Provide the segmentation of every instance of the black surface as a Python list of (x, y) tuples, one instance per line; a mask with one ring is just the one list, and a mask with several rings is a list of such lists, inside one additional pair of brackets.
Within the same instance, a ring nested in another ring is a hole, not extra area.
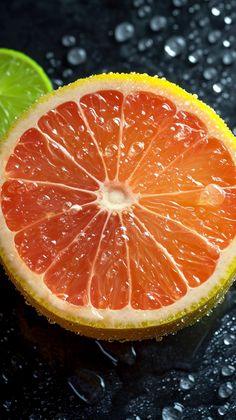
[[(147, 419), (224, 419), (231, 420), (236, 419), (236, 373), (225, 377), (221, 371), (223, 366), (236, 366), (235, 346), (236, 342), (236, 295), (233, 289), (228, 293), (227, 298), (211, 315), (192, 327), (159, 342), (151, 341), (129, 344), (106, 344), (74, 335), (48, 323), (25, 303), (1, 270), (0, 300), (0, 419), (61, 419), (128, 419), (132, 420)], [(60, 0), (54, 1), (0, 0), (0, 38), (2, 47), (18, 49), (32, 56), (46, 69), (56, 85), (62, 81), (66, 83), (82, 76), (107, 71), (137, 71), (162, 75), (201, 97), (221, 114), (233, 130), (236, 125), (236, 97), (234, 93), (236, 78), (236, 1), (202, 1), (129, 1), (109, 0), (105, 1)], [(76, 35), (77, 45), (87, 50), (87, 61), (73, 69), (71, 79), (63, 80), (62, 71), (70, 67), (66, 60), (67, 49), (61, 45), (61, 36), (67, 34)], [(130, 41), (120, 44), (115, 41), (113, 30), (121, 21), (130, 21), (135, 27), (135, 35)], [(186, 48), (174, 59), (164, 52), (164, 44), (172, 35), (181, 35), (186, 41)], [(167, 16), (167, 27), (156, 34), (149, 29), (150, 18), (158, 14)], [(153, 47), (141, 53), (137, 47), (139, 41), (144, 38), (153, 38)], [(222, 398), (222, 388), (219, 396), (219, 387), (231, 382), (232, 388), (227, 398)], [(139, 18), (141, 5), (150, 5), (150, 11), (145, 18)], [(215, 76), (207, 81), (204, 71), (210, 67), (215, 69)], [(187, 379), (190, 389), (183, 389), (188, 374), (194, 376), (194, 383)], [(197, 52), (198, 62), (193, 64), (188, 56)], [(54, 52), (54, 61), (50, 62), (46, 57), (46, 52)], [(183, 7), (173, 7), (182, 3)], [(169, 417), (165, 416), (169, 409)]]

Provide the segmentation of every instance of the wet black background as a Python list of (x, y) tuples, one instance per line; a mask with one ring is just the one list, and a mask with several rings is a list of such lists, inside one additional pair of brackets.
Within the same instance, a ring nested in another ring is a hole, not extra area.
[[(222, 373), (222, 367), (230, 365), (236, 367), (235, 345), (236, 341), (236, 294), (232, 288), (224, 302), (209, 316), (196, 325), (160, 342), (150, 341), (128, 344), (106, 344), (103, 349), (111, 356), (105, 355), (100, 348), (104, 343), (76, 336), (48, 323), (24, 302), (1, 270), (0, 295), (0, 419), (55, 419), (59, 420), (80, 419), (127, 419), (131, 420), (155, 419), (174, 420), (178, 419), (207, 420), (223, 418), (229, 420), (236, 419), (236, 373), (226, 377)], [(18, 49), (30, 55), (44, 67), (56, 87), (82, 76), (108, 71), (137, 71), (164, 76), (199, 96), (214, 107), (224, 118), (233, 130), (236, 126), (236, 97), (234, 93), (236, 78), (236, 2), (167, 0), (163, 1), (134, 0), (105, 0), (101, 1), (59, 0), (32, 1), (28, 0), (0, 0), (0, 41), (1, 47)], [(61, 44), (61, 37), (66, 34), (75, 35), (76, 46), (86, 49), (87, 59), (83, 64), (73, 67), (66, 60), (68, 49)], [(125, 21), (132, 23), (135, 28), (135, 35), (127, 42), (119, 43), (113, 38), (116, 25)], [(187, 44), (176, 57), (170, 57), (165, 51), (165, 46), (172, 36), (182, 36)], [(164, 15), (167, 19), (166, 28), (159, 32), (152, 32), (148, 23), (154, 15)], [(141, 51), (139, 46), (145, 38), (154, 40), (151, 48)], [(228, 382), (232, 385), (229, 395), (221, 390)], [(64, 70), (70, 68), (74, 71), (69, 78), (63, 77)], [(69, 383), (86, 399), (87, 404), (73, 391)]]

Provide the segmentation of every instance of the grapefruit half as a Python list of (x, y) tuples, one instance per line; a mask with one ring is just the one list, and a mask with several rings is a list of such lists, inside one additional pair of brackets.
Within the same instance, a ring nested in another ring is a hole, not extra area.
[(50, 319), (75, 332), (102, 339), (141, 339), (161, 336), (194, 322), (218, 302), (231, 284), (236, 268), (236, 187), (235, 156), (236, 144), (234, 136), (213, 110), (193, 96), (166, 80), (139, 74), (106, 74), (83, 79), (45, 96), (24, 115), (1, 143), (0, 166), (1, 191), (0, 244), (2, 261), (13, 282), (31, 304)]

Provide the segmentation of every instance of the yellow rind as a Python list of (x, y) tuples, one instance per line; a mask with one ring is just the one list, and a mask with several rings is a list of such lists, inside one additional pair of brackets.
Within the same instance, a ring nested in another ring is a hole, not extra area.
[[(10, 271), (11, 261), (1, 248), (0, 250), (0, 257), (7, 273), (16, 287), (24, 296), (28, 302), (49, 319), (57, 323), (63, 327), (76, 333), (104, 340), (141, 340), (151, 338), (158, 338), (192, 324), (215, 307), (218, 302), (222, 300), (226, 292), (232, 283), (236, 272), (236, 255), (233, 261), (226, 269), (224, 277), (218, 280), (217, 285), (211, 289), (209, 293), (195, 304), (182, 311), (177, 312), (174, 316), (169, 317), (157, 325), (153, 322), (148, 322), (124, 324), (120, 323), (115, 329), (107, 328), (103, 321), (89, 322), (74, 316), (61, 317), (59, 310), (46, 301), (38, 298), (29, 287), (23, 278), (19, 277), (17, 273), (14, 273)], [(122, 74), (110, 73), (92, 76), (77, 81), (67, 86), (58, 89), (56, 95), (63, 95), (63, 92), (71, 90), (88, 82), (93, 79), (98, 81), (102, 80), (127, 81), (138, 84), (141, 82), (156, 88), (168, 89), (172, 94), (181, 98), (181, 100), (191, 101), (200, 109), (209, 116), (209, 120), (213, 121), (230, 141), (232, 146), (236, 151), (236, 143), (235, 138), (223, 120), (217, 115), (213, 109), (179, 87), (165, 80), (143, 74)], [(29, 114), (38, 104), (46, 101), (51, 97), (55, 95), (55, 92), (51, 92), (41, 97), (29, 110), (27, 110), (19, 120), (26, 119)], [(17, 125), (18, 121), (10, 128), (12, 129)], [(4, 138), (7, 139), (8, 135)]]

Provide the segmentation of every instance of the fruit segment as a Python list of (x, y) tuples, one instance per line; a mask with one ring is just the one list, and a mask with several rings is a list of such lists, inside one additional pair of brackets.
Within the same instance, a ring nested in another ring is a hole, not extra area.
[(59, 183), (63, 182), (65, 185), (92, 190), (96, 190), (98, 187), (98, 183), (94, 177), (82, 166), (74, 160), (73, 156), (68, 153), (55, 142), (47, 138), (39, 130), (32, 128), (26, 131), (21, 137), (15, 148), (14, 152), (10, 157), (6, 166), (6, 176), (12, 178), (21, 178), (36, 181), (42, 181)]
[[(176, 107), (172, 102), (163, 97), (146, 92), (137, 92), (126, 96), (123, 107), (123, 120), (122, 141), (120, 150), (119, 169), (119, 177), (120, 181), (126, 181), (127, 179), (132, 177), (133, 171), (142, 172), (142, 166), (139, 164), (144, 161), (144, 158), (152, 145), (161, 134), (171, 118), (173, 118), (176, 112)], [(157, 157), (160, 149), (156, 146), (155, 151)]]
[(118, 162), (117, 162), (122, 132), (122, 123), (123, 125), (122, 117), (123, 95), (119, 91), (101, 91), (83, 96), (80, 101), (80, 104), (87, 122), (104, 160), (108, 178), (111, 180), (115, 178), (117, 173), (117, 168)]
[(87, 305), (89, 302), (89, 297), (88, 282), (90, 277), (93, 264), (99, 244), (102, 232), (107, 216), (104, 212), (93, 212), (93, 217), (89, 216), (86, 221), (77, 232), (72, 242), (65, 248), (60, 253), (45, 273), (44, 280), (46, 284), (53, 293), (62, 299), (74, 304), (75, 305)]
[(92, 271), (90, 275), (91, 283), (90, 289), (92, 305), (98, 308), (120, 309), (129, 304), (130, 283), (129, 272), (126, 253), (127, 230), (122, 224), (118, 215), (111, 214), (108, 219), (104, 227), (104, 229), (94, 262)]
[(96, 195), (92, 192), (62, 185), (45, 181), (35, 182), (18, 179), (10, 179), (3, 184), (1, 200), (2, 200), (2, 208), (8, 228), (14, 231), (18, 231), (40, 220), (50, 218), (58, 213), (65, 213), (72, 212), (77, 208), (96, 200)]
[(63, 252), (72, 241), (76, 238), (95, 215), (97, 211), (96, 207), (92, 205), (85, 207), (80, 207), (77, 205), (67, 211), (59, 213), (33, 224), (18, 232), (15, 236), (15, 242), (18, 253), (31, 270), (40, 274), (45, 272), (56, 257), (59, 258), (60, 252)]
[[(95, 142), (94, 142), (82, 117), (77, 104), (71, 101), (58, 106), (55, 110), (50, 111), (39, 120), (38, 125), (39, 129), (43, 132), (52, 143), (52, 140), (63, 153), (68, 155), (91, 174), (100, 181), (104, 181), (105, 175), (104, 166)], [(93, 165), (95, 161), (97, 165)]]

